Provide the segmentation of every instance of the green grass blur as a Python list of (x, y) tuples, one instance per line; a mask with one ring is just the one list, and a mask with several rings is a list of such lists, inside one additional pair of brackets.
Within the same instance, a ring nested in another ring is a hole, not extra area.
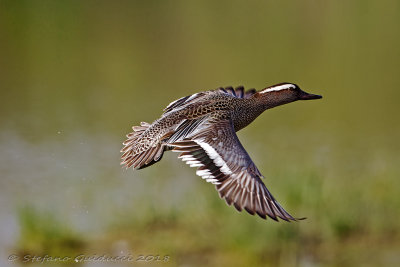
[[(0, 0), (0, 200), (0, 245), (5, 254), (71, 256), (82, 254), (137, 255), (169, 256), (169, 261), (142, 263), (149, 266), (358, 266), (398, 266), (400, 259), (400, 179), (400, 126), (399, 122), (400, 76), (400, 2), (395, 0), (315, 1), (210, 1), (11, 1)], [(175, 154), (168, 153), (160, 163), (140, 171), (122, 170), (119, 165), (121, 143), (132, 125), (155, 120), (169, 102), (191, 93), (229, 85), (260, 89), (279, 82), (294, 82), (306, 91), (324, 96), (323, 100), (294, 103), (268, 111), (237, 135), (262, 173), (271, 192), (293, 216), (308, 218), (297, 223), (278, 223), (237, 212), (220, 200), (214, 188), (195, 175), (195, 171), (178, 160)], [(109, 266), (132, 265), (120, 261)]]

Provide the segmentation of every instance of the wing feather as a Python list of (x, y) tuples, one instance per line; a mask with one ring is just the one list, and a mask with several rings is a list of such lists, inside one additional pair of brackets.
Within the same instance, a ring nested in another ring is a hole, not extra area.
[[(214, 183), (221, 198), (225, 199), (228, 205), (232, 205), (239, 211), (245, 210), (252, 215), (256, 214), (265, 220), (268, 217), (274, 220), (296, 221), (297, 220), (284, 210), (271, 194), (261, 180), (262, 176), (258, 169), (242, 146), (236, 135), (231, 121), (223, 121), (210, 123), (205, 120), (202, 124), (203, 129), (200, 131), (195, 131), (191, 134), (187, 135), (186, 139), (169, 144), (175, 152), (180, 152), (179, 158), (180, 158), (192, 167), (197, 167), (196, 174), (200, 176), (208, 182)], [(223, 89), (230, 92), (230, 87)]]
[(255, 88), (254, 90), (253, 88), (246, 91), (245, 90), (243, 86), (239, 86), (234, 89), (232, 86), (230, 86), (223, 88), (219, 88), (220, 91), (231, 95), (238, 98), (249, 98), (255, 94), (256, 92)]

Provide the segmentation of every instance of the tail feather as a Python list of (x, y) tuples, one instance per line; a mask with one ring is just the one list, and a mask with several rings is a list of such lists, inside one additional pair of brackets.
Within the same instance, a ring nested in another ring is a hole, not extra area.
[(148, 151), (148, 157), (145, 157), (146, 160), (143, 159), (139, 165), (136, 169), (142, 169), (150, 166), (161, 160), (162, 157), (165, 150), (166, 150), (164, 145), (158, 145), (158, 146), (153, 148)]
[(161, 159), (164, 151), (165, 151), (165, 145), (161, 144), (161, 143), (146, 150), (135, 154), (136, 146), (142, 135), (149, 126), (150, 128), (150, 124), (146, 122), (141, 122), (141, 126), (132, 126), (133, 132), (128, 134), (127, 137), (128, 139), (123, 143), (124, 147), (120, 150), (123, 154), (121, 157), (121, 165), (123, 165), (127, 168), (133, 167), (135, 169), (141, 169), (149, 166), (155, 163)]

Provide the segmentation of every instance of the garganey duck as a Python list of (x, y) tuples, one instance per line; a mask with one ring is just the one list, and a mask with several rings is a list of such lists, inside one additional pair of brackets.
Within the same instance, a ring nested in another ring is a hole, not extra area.
[(262, 175), (238, 139), (236, 132), (248, 125), (267, 109), (300, 100), (320, 99), (322, 96), (307, 93), (301, 90), (296, 84), (288, 83), (280, 83), (257, 92), (254, 88), (246, 91), (242, 86), (235, 88), (229, 87), (197, 93), (179, 99), (169, 104), (164, 110), (162, 116), (151, 124), (144, 122), (139, 126), (133, 126), (133, 132), (127, 135), (128, 139), (123, 144), (121, 165), (138, 169), (147, 167), (161, 160), (164, 152), (170, 150), (180, 153), (179, 158), (191, 166), (197, 168), (196, 174), (215, 185), (220, 197), (225, 199), (228, 205), (234, 205), (238, 211), (245, 210), (252, 215), (257, 214), (266, 220), (267, 216), (275, 220), (296, 221), (275, 199), (262, 181)]

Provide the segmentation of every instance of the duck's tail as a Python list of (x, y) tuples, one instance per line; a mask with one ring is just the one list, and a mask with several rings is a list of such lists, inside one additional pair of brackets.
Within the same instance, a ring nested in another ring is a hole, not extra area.
[(121, 165), (123, 165), (127, 168), (132, 167), (135, 169), (141, 169), (150, 166), (155, 163), (159, 161), (162, 157), (165, 150), (166, 150), (166, 146), (160, 142), (153, 144), (149, 143), (146, 138), (142, 138), (145, 132), (145, 131), (152, 125), (146, 122), (141, 122), (141, 126), (132, 126), (133, 132), (127, 135), (128, 139), (123, 143), (124, 147), (121, 151), (123, 154), (121, 157)]

